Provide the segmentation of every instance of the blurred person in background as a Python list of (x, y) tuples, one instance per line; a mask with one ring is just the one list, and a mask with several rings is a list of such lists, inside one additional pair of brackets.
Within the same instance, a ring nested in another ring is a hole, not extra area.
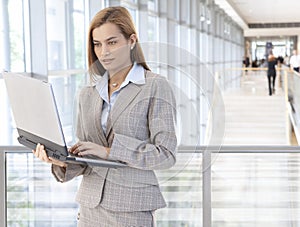
[(267, 60), (268, 67), (267, 74), (268, 78), (268, 82), (269, 94), (270, 96), (275, 93), (275, 89), (276, 71), (276, 66), (278, 61), (273, 54), (273, 53), (271, 50), (268, 56), (268, 62)]
[(293, 70), (297, 72), (299, 72), (300, 62), (300, 57), (297, 52), (297, 50), (293, 50), (293, 53), (290, 59), (290, 62), (289, 60), (291, 70)]

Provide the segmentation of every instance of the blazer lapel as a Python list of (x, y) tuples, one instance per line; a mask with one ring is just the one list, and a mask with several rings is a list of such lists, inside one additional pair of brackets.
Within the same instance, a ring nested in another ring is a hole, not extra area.
[(141, 90), (141, 88), (135, 84), (133, 83), (129, 83), (128, 85), (121, 90), (113, 107), (108, 118), (107, 123), (107, 128), (106, 137), (108, 137), (112, 128), (113, 125), (120, 115), (129, 105)]
[(102, 110), (103, 104), (103, 100), (100, 96), (97, 90), (95, 88), (95, 90), (97, 93), (97, 97), (96, 99), (94, 111), (95, 123), (96, 128), (97, 128), (99, 139), (102, 143), (103, 145), (107, 147), (108, 145), (108, 143), (106, 137), (102, 128), (101, 122)]

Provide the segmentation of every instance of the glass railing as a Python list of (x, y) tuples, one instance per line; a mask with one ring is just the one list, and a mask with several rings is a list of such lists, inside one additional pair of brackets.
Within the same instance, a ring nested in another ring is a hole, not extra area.
[[(300, 202), (300, 190), (298, 186), (300, 178), (300, 151), (298, 146), (224, 146), (220, 147), (179, 147), (176, 165), (170, 169), (156, 172), (159, 180), (160, 186), (167, 203), (167, 208), (156, 211), (156, 222), (158, 227), (181, 226), (198, 227), (223, 226), (267, 226), (296, 226), (300, 224), (299, 206)], [(1, 147), (0, 152), (2, 156), (0, 164), (5, 166), (5, 179), (0, 180), (6, 183), (5, 190), (6, 194), (1, 196), (3, 200), (1, 206), (5, 208), (6, 216), (0, 225), (5, 226), (4, 220), (8, 226), (76, 226), (77, 220), (78, 205), (75, 201), (75, 195), (81, 178), (75, 179), (67, 183), (57, 183), (51, 174), (50, 165), (43, 163), (36, 159), (30, 151), (20, 147)], [(5, 217), (2, 210), (0, 217)]]
[(50, 166), (36, 159), (31, 152), (24, 148), (21, 150), (15, 150), (12, 148), (8, 148), (10, 149), (5, 151), (6, 171), (6, 176), (5, 180), (6, 184), (6, 202), (7, 226), (76, 226), (76, 216), (78, 207), (74, 200), (75, 195), (78, 185), (80, 179), (79, 178), (65, 184), (56, 183), (51, 174)]
[(286, 70), (284, 76), (285, 74), (285, 78), (287, 81), (286, 86), (287, 100), (289, 101), (290, 107), (290, 117), (292, 122), (293, 128), (298, 139), (300, 142), (300, 89), (299, 91), (300, 85), (300, 74), (294, 71), (288, 70)]

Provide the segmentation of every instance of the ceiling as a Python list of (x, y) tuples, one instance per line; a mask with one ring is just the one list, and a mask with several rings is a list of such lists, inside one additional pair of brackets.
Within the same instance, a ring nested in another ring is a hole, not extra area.
[(296, 22), (300, 22), (300, 0), (230, 0), (232, 5), (245, 21), (247, 24), (260, 23), (283, 23)]
[[(300, 23), (300, 0), (215, 0), (215, 3), (221, 8), (239, 24), (244, 30), (244, 35), (249, 37), (254, 36), (291, 36), (295, 35), (300, 36), (300, 27), (291, 26), (292, 23)], [(271, 26), (276, 24), (281, 26), (275, 28), (248, 28), (252, 24), (256, 24), (264, 26), (265, 23)], [(284, 26), (280, 25), (280, 24), (284, 23)]]

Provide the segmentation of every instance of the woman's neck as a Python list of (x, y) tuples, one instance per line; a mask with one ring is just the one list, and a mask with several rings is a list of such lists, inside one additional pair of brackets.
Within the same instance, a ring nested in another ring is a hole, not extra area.
[(117, 72), (109, 72), (109, 84), (112, 85), (119, 86), (125, 79), (131, 69), (133, 65), (129, 65), (131, 66), (128, 66), (124, 68)]

